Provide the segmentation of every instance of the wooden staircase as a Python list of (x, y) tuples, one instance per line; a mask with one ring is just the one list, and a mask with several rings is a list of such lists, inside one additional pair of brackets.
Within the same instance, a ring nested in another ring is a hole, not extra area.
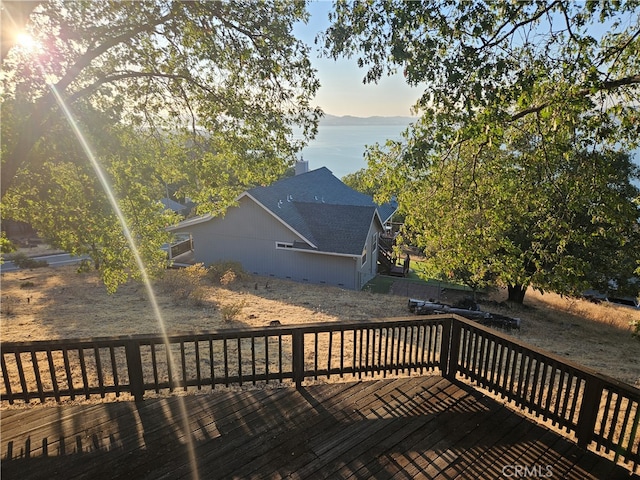
[(378, 240), (378, 256), (377, 260), (378, 264), (378, 274), (403, 277), (408, 274), (409, 267), (408, 256), (403, 265), (398, 265), (394, 253), (393, 248), (395, 244), (395, 239), (390, 237), (380, 236)]

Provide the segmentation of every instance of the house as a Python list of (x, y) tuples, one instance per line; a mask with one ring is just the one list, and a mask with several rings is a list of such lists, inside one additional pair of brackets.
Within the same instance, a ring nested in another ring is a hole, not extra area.
[(177, 202), (167, 197), (165, 197), (160, 200), (165, 210), (170, 210), (183, 217), (189, 214), (191, 208), (190, 207)]
[(282, 179), (269, 186), (250, 189), (237, 197), (237, 205), (229, 208), (223, 218), (206, 215), (188, 219), (168, 229), (176, 233), (188, 233), (192, 236), (195, 262), (209, 265), (220, 261), (231, 260), (240, 262), (245, 271), (255, 274), (318, 284), (336, 285), (348, 289), (359, 289), (377, 274), (378, 238), (397, 207), (393, 204), (376, 205), (371, 197), (351, 189), (324, 167), (313, 171), (296, 169), (296, 176)]

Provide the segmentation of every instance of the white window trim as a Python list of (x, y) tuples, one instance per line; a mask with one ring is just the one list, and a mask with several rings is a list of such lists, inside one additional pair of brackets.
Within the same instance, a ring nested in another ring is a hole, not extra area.
[(275, 241), (276, 249), (292, 249), (293, 247), (293, 243), (291, 242), (285, 242), (277, 241), (276, 243)]

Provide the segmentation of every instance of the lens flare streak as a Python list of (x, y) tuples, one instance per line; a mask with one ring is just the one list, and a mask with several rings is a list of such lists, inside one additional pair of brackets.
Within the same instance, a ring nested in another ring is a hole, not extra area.
[[(158, 302), (145, 266), (125, 217), (118, 203), (107, 178), (104, 172), (68, 106), (54, 85), (49, 85), (56, 100), (92, 166), (114, 211), (117, 216), (136, 263), (141, 275), (155, 316), (158, 322), (165, 340), (165, 345), (170, 346), (167, 337), (166, 328)], [(184, 434), (187, 440), (192, 477), (195, 480), (199, 478), (192, 433), (189, 424), (188, 417), (183, 399), (179, 397)], [(175, 372), (173, 355), (170, 348), (167, 348), (168, 360)]]

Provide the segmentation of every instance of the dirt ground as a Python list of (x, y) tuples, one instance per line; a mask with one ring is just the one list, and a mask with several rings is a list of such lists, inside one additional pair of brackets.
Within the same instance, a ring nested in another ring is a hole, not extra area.
[[(146, 287), (133, 281), (121, 286), (117, 293), (108, 296), (96, 273), (78, 274), (73, 266), (3, 273), (1, 278), (2, 314), (0, 333), (2, 342), (160, 333), (161, 328), (149, 301)], [(245, 276), (225, 286), (205, 282), (196, 300), (178, 300), (159, 283), (156, 289), (162, 320), (168, 333), (196, 332), (216, 329), (267, 325), (275, 319), (285, 324), (355, 320), (409, 315), (407, 296), (350, 291), (332, 287), (303, 284), (263, 277)], [(640, 321), (640, 311), (632, 308), (607, 304), (596, 305), (583, 301), (529, 291), (524, 306), (509, 307), (502, 303), (504, 292), (497, 292), (479, 301), (483, 310), (521, 318), (521, 329), (508, 332), (514, 337), (640, 388), (640, 340), (632, 336), (630, 323)], [(452, 303), (463, 294), (444, 290), (440, 301)], [(225, 319), (231, 310), (235, 312), (233, 320)]]

